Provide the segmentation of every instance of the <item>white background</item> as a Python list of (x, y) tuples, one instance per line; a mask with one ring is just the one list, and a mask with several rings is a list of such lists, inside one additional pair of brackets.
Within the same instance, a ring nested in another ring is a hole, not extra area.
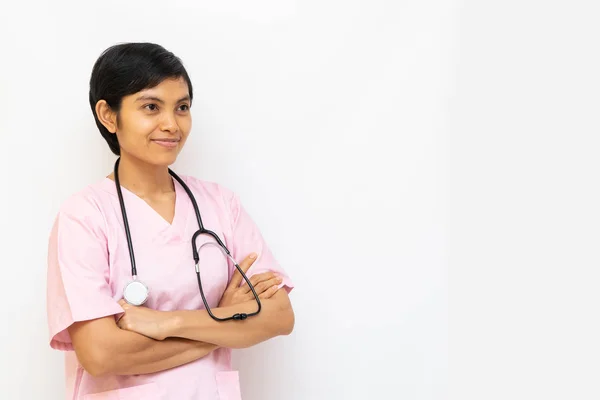
[[(464, 15), (454, 1), (252, 1), (188, 2), (11, 2), (2, 8), (0, 83), (0, 130), (2, 141), (2, 271), (0, 297), (2, 307), (0, 399), (63, 399), (64, 393), (62, 354), (49, 348), (45, 311), (46, 249), (49, 230), (59, 206), (68, 196), (109, 173), (115, 160), (96, 128), (88, 102), (88, 82), (93, 63), (104, 48), (122, 41), (157, 41), (182, 58), (194, 82), (193, 133), (174, 170), (221, 183), (238, 192), (276, 255), (298, 286), (291, 295), (297, 316), (294, 334), (235, 353), (245, 400), (394, 399), (446, 399), (448, 386), (448, 339), (446, 230), (446, 139), (448, 126), (464, 126), (465, 104), (479, 106), (477, 124), (465, 126), (483, 136), (507, 137), (496, 121), (488, 121), (481, 115), (488, 93), (479, 88), (499, 73), (489, 61), (482, 61), (490, 73), (477, 70), (477, 29), (486, 29), (476, 9)], [(464, 16), (466, 28), (460, 28), (467, 46), (465, 69), (479, 74), (459, 74), (459, 24)], [(458, 97), (458, 118), (448, 112), (456, 101), (457, 79), (480, 99)], [(516, 92), (501, 92), (506, 100), (517, 98)], [(515, 71), (510, 79), (523, 79)]]
[(450, 382), (452, 398), (496, 400), (519, 399), (600, 399), (600, 351), (600, 185), (600, 117), (600, 3), (596, 1), (535, 1), (531, 0), (479, 1), (464, 1), (460, 11), (456, 90), (448, 111), (447, 170), (447, 243), (450, 277)]
[(0, 29), (0, 128), (2, 156), (2, 254), (0, 399), (62, 399), (64, 390), (61, 354), (49, 349), (45, 316), (45, 249), (50, 225), (61, 202), (71, 193), (109, 173), (114, 159), (95, 128), (87, 100), (87, 83), (94, 59), (109, 45), (124, 41), (155, 41), (182, 57), (195, 83), (194, 129), (176, 170), (223, 183), (236, 190), (261, 227), (274, 252), (298, 285), (292, 296), (298, 321), (293, 334), (236, 354), (246, 400), (255, 399), (596, 399), (600, 398), (598, 305), (600, 218), (599, 163), (600, 58), (598, 49), (600, 6), (595, 1), (313, 1), (189, 2), (3, 2)]

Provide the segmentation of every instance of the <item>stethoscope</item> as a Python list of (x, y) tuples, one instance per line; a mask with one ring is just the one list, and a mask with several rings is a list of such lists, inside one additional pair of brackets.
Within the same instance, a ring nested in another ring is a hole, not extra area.
[[(183, 187), (192, 203), (195, 211), (199, 228), (194, 234), (191, 239), (193, 256), (199, 289), (203, 301), (208, 314), (215, 320), (221, 322), (231, 320), (244, 320), (249, 317), (257, 315), (261, 310), (261, 303), (257, 294), (253, 286), (236, 261), (232, 257), (230, 252), (218, 236), (213, 232), (204, 228), (198, 206), (194, 196), (188, 187), (179, 176), (178, 176), (169, 168), (170, 175)], [(226, 318), (219, 318), (214, 315), (211, 310), (204, 294), (201, 279), (199, 268), (199, 262), (200, 258), (196, 244), (196, 238), (202, 234), (207, 234), (216, 240), (216, 243), (212, 242), (207, 242), (201, 245), (200, 249), (207, 244), (218, 246), (226, 257), (231, 260), (246, 282), (252, 291), (258, 306), (256, 311), (248, 314), (244, 313), (238, 313)], [(124, 299), (130, 304), (137, 306), (144, 304), (148, 298), (149, 294), (149, 290), (147, 285), (137, 279), (137, 272), (133, 248), (127, 216), (123, 199), (118, 173), (118, 169), (120, 158), (115, 161), (114, 170), (114, 177), (124, 223), (131, 264), (132, 281), (129, 282), (124, 289)]]

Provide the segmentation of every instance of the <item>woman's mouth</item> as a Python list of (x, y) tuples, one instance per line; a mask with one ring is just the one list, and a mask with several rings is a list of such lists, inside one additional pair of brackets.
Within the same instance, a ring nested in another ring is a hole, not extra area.
[(166, 148), (172, 148), (170, 149), (177, 147), (180, 140), (181, 139), (154, 139), (151, 141), (157, 144)]

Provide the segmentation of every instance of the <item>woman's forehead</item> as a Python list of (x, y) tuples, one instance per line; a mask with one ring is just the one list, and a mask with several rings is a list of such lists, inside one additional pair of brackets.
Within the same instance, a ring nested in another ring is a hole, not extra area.
[(189, 100), (189, 89), (186, 81), (182, 78), (167, 78), (157, 85), (151, 88), (144, 89), (127, 97), (133, 102), (153, 100), (167, 103), (184, 101), (185, 100)]

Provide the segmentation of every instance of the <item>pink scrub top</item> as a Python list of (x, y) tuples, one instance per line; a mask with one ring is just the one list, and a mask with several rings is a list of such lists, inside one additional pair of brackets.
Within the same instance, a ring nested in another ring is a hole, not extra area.
[[(47, 311), (51, 348), (65, 351), (65, 367), (67, 398), (88, 400), (107, 399), (115, 400), (164, 399), (241, 400), (238, 371), (231, 370), (231, 349), (221, 348), (198, 360), (166, 371), (141, 375), (93, 377), (82, 368), (73, 349), (67, 328), (75, 322), (118, 315), (124, 311), (118, 303), (122, 296), (124, 287), (131, 279), (131, 265), (121, 212), (114, 181), (106, 178), (69, 198), (62, 206), (55, 221), (49, 240), (47, 294)], [(139, 280), (149, 286), (150, 294), (145, 306), (162, 311), (205, 309), (198, 287), (191, 247), (191, 239), (198, 226), (193, 206), (184, 189), (175, 181), (176, 198), (174, 219), (170, 225), (141, 198), (122, 187), (130, 228)], [(258, 273), (273, 271), (283, 278), (281, 286), (290, 293), (293, 284), (267, 246), (256, 225), (241, 205), (238, 196), (219, 184), (181, 176), (196, 198), (205, 228), (218, 234), (238, 263), (253, 251), (259, 255), (247, 274), (249, 278)], [(200, 251), (200, 268), (204, 292), (210, 307), (217, 307), (225, 288), (236, 269), (216, 247), (208, 245)], [(211, 239), (206, 235), (200, 235), (197, 241), (198, 247)]]

